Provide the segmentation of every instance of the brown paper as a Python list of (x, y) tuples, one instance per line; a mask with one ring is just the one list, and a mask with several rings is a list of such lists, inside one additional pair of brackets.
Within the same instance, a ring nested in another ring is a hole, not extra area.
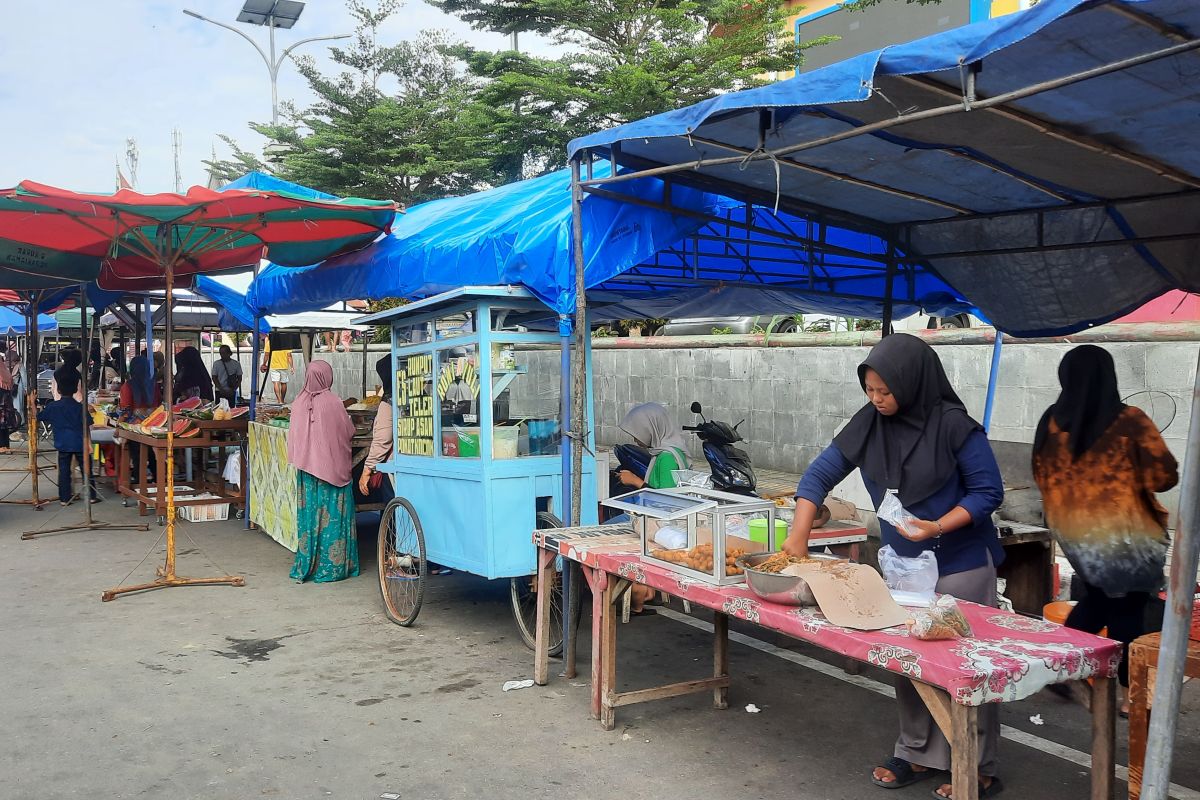
[(821, 611), (832, 624), (842, 627), (860, 630), (877, 630), (903, 624), (910, 615), (894, 601), (882, 577), (870, 566), (844, 563), (830, 565), (801, 564), (790, 567), (807, 582)]

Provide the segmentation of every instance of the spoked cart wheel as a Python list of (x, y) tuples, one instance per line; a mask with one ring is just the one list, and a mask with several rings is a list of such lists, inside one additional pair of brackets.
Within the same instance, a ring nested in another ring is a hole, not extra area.
[[(527, 647), (534, 650), (536, 642), (536, 621), (537, 593), (542, 587), (537, 586), (536, 575), (511, 578), (510, 589), (512, 609), (521, 638)], [(549, 655), (560, 656), (563, 650), (562, 574), (560, 565), (556, 568), (553, 587), (548, 587), (552, 592), (550, 606), (550, 638)], [(562, 528), (563, 524), (556, 516), (548, 512), (538, 512), (536, 516), (537, 529)], [(574, 611), (573, 624), (578, 625), (581, 612), (579, 581), (572, 581), (570, 588), (571, 606)]]
[(385, 612), (391, 621), (402, 626), (409, 626), (414, 623), (421, 608), (427, 575), (426, 553), (422, 527), (414, 508), (408, 500), (397, 496), (386, 505), (381, 515), (377, 544), (377, 562), (380, 588)]

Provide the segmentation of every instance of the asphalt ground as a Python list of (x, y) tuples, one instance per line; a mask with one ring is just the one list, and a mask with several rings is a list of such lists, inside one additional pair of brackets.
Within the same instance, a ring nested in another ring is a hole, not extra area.
[[(198, 578), (230, 572), (245, 576), (246, 587), (171, 588), (101, 603), (101, 591), (121, 583), (150, 581), (163, 553), (160, 528), (150, 516), (151, 531), (87, 531), (20, 541), (21, 531), (78, 523), (83, 508), (54, 503), (40, 512), (23, 505), (0, 505), (0, 676), (4, 747), (0, 749), (0, 798), (11, 800), (66, 798), (399, 798), (412, 799), (569, 797), (822, 799), (929, 797), (932, 781), (889, 792), (869, 784), (869, 769), (889, 754), (897, 731), (890, 676), (870, 669), (853, 678), (826, 652), (734, 622), (729, 710), (716, 711), (705, 694), (622, 708), (612, 733), (588, 718), (588, 636), (580, 640), (580, 677), (561, 679), (554, 661), (550, 685), (502, 693), (503, 682), (532, 677), (532, 653), (521, 643), (508, 607), (508, 585), (461, 574), (431, 578), (418, 625), (407, 629), (390, 624), (382, 613), (375, 575), (373, 525), (365, 514), (360, 527), (361, 576), (332, 585), (297, 585), (287, 578), (293, 555), (259, 532), (245, 530), (240, 522), (179, 524), (179, 574)], [(1086, 711), (1045, 693), (1001, 708), (1006, 734), (1001, 751), (1005, 796), (1042, 800), (1088, 797), (1090, 724)], [(619, 678), (624, 689), (703, 677), (712, 659), (706, 614), (687, 617), (677, 602), (670, 610), (620, 626)], [(1186, 687), (1174, 762), (1180, 800), (1200, 799), (1200, 741), (1196, 713), (1200, 693)], [(112, 522), (138, 521), (136, 512), (111, 499), (94, 507), (97, 518)], [(0, 473), (0, 496), (29, 497), (21, 473)], [(1126, 764), (1125, 722), (1118, 721), (1119, 763)]]

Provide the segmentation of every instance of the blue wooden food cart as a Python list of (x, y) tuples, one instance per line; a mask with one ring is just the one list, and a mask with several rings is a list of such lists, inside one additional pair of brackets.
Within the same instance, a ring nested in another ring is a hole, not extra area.
[[(554, 313), (524, 289), (513, 287), (464, 287), (357, 320), (362, 324), (390, 325), (392, 346), (394, 445), (392, 459), (378, 469), (392, 475), (396, 496), (383, 510), (378, 539), (379, 584), (386, 613), (397, 625), (411, 625), (419, 614), (430, 562), (492, 579), (510, 579), (512, 607), (523, 640), (533, 648), (538, 586), (535, 577), (536, 553), (531, 534), (536, 528), (557, 526), (570, 497), (563, 489), (562, 387), (559, 336)], [(585, 452), (582, 471), (584, 494), (580, 524), (595, 524), (597, 504), (594, 457)], [(562, 610), (556, 585), (552, 615), (552, 651), (562, 648)], [(590, 341), (585, 352), (588, 415), (592, 407)]]

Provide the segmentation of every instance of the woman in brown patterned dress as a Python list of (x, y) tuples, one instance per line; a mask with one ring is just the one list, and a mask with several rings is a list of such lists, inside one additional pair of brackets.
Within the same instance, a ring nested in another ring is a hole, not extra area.
[[(1083, 584), (1086, 592), (1065, 621), (1068, 627), (1096, 634), (1106, 626), (1108, 636), (1127, 645), (1145, 632), (1146, 602), (1162, 588), (1168, 541), (1166, 512), (1154, 495), (1171, 489), (1178, 481), (1177, 464), (1153, 422), (1140, 410), (1121, 403), (1113, 359), (1106, 350), (1087, 344), (1068, 352), (1058, 368), (1062, 390), (1057, 402), (1046, 411), (1038, 426), (1033, 449), (1033, 474), (1042, 493), (1046, 523)], [(1122, 686), (1128, 687), (1127, 657), (1122, 660), (1119, 676)]]

